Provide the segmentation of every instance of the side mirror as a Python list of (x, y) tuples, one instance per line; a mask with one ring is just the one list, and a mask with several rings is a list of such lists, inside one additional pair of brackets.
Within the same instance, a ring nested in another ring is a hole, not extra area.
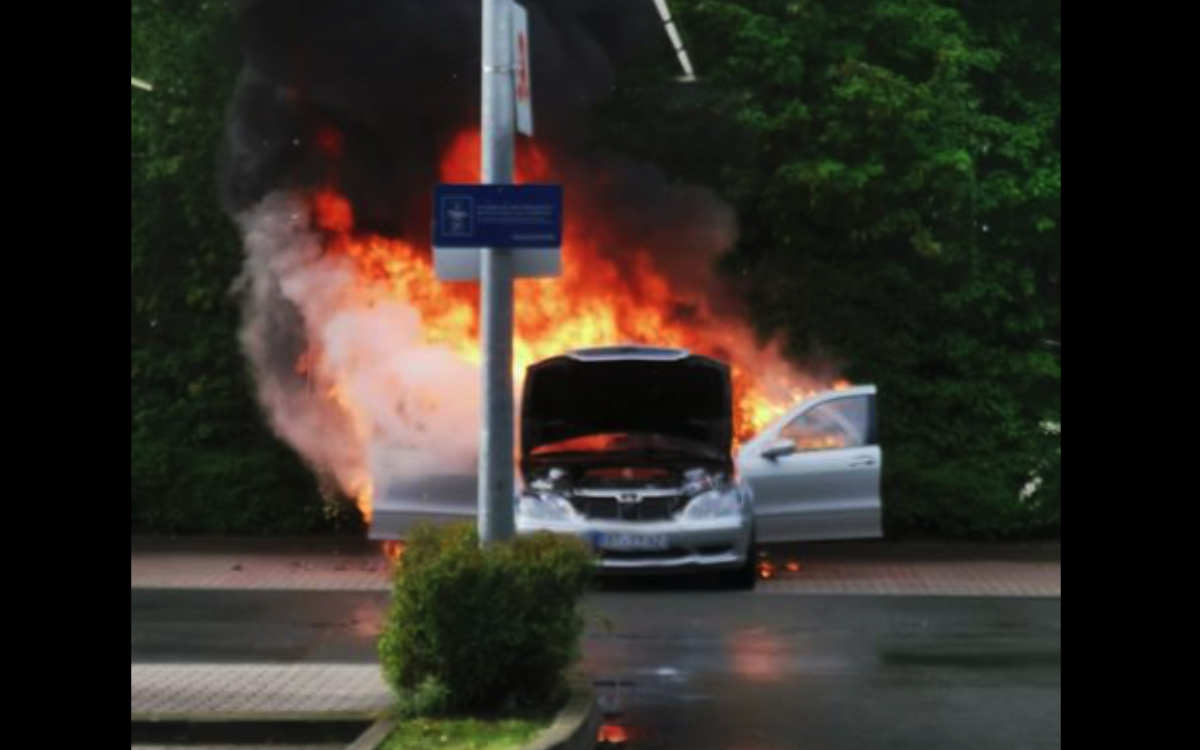
[(793, 440), (785, 438), (780, 438), (770, 443), (763, 451), (761, 455), (768, 460), (774, 461), (781, 457), (796, 453), (796, 446)]

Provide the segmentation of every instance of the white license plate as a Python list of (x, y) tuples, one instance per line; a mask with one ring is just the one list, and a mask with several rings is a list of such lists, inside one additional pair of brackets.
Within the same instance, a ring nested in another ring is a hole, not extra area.
[(649, 535), (622, 533), (598, 534), (597, 544), (600, 548), (612, 550), (664, 550), (668, 548), (668, 537), (664, 534)]

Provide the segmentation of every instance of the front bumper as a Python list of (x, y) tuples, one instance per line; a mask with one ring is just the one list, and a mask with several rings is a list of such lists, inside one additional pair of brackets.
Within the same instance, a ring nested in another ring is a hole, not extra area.
[[(606, 572), (659, 571), (683, 571), (693, 569), (720, 569), (741, 567), (749, 553), (752, 523), (748, 516), (740, 515), (722, 518), (688, 521), (634, 522), (611, 520), (545, 521), (516, 517), (517, 533), (522, 534), (545, 531), (576, 536), (584, 540), (597, 552), (599, 569)], [(605, 549), (600, 542), (601, 536), (610, 534), (647, 535), (665, 535), (668, 548), (654, 551)]]

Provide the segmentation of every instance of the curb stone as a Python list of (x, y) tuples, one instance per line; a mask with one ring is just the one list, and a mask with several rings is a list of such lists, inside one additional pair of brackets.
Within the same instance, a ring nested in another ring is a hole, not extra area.
[(559, 711), (551, 725), (536, 736), (520, 750), (589, 750), (595, 747), (596, 737), (600, 722), (600, 713), (592, 686), (583, 676), (578, 674), (571, 677), (570, 696), (566, 705)]
[[(551, 724), (528, 742), (519, 750), (590, 750), (594, 748), (600, 721), (600, 713), (591, 684), (579, 674), (570, 679), (570, 696), (566, 704), (556, 715)], [(396, 722), (389, 719), (380, 719), (369, 727), (364, 733), (347, 746), (347, 750), (376, 750), (391, 732)]]
[(375, 750), (391, 732), (396, 722), (389, 719), (380, 719), (370, 726), (366, 731), (347, 746), (345, 750)]

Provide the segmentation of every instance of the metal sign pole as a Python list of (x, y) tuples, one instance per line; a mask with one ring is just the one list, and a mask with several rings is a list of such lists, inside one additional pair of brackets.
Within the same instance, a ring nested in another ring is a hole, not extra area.
[[(481, 320), (481, 372), (482, 388), (477, 497), (479, 535), (482, 543), (508, 539), (515, 534), (514, 515), (512, 357), (512, 250), (508, 248), (484, 248), (480, 254)], [(482, 0), (481, 169), (481, 183), (509, 184), (513, 182), (514, 121), (514, 100), (511, 53), (511, 0)]]

